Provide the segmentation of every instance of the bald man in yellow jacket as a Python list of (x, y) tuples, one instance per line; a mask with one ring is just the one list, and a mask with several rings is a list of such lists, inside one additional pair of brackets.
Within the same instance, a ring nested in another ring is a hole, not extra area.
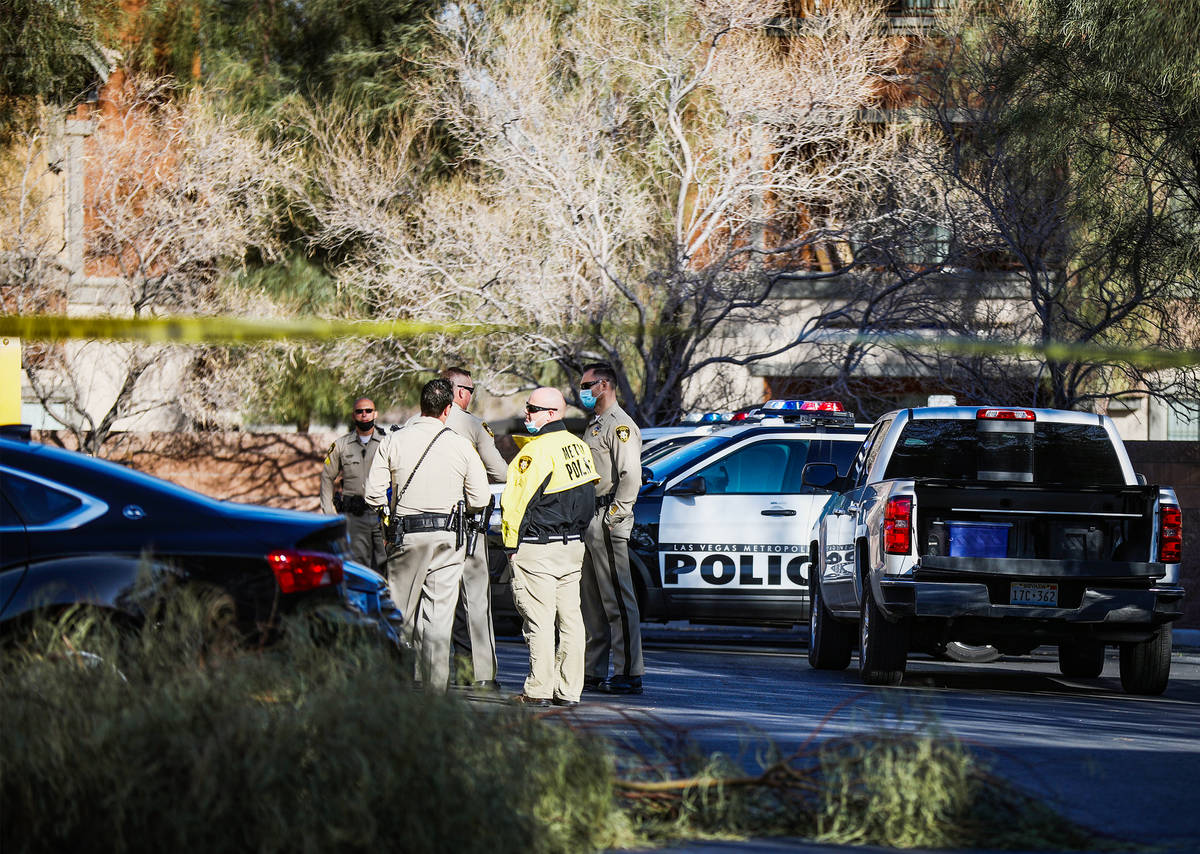
[[(563, 420), (565, 401), (558, 389), (536, 388), (526, 405), (526, 428), (535, 438), (525, 443), (508, 467), (506, 484), (502, 497), (502, 534), (505, 548), (511, 550), (513, 599), (523, 620), (523, 633), (530, 652), (530, 670), (521, 693), (513, 697), (515, 703), (534, 706), (576, 705), (583, 687), (585, 634), (580, 604), (580, 581), (584, 550), (583, 537), (595, 509), (595, 484), (598, 479), (590, 449), (567, 430)], [(555, 649), (555, 628), (559, 636)]]

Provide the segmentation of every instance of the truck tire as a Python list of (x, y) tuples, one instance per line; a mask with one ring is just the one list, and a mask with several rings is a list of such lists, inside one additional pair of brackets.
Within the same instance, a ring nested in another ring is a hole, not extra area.
[(896, 685), (900, 683), (905, 671), (909, 639), (909, 627), (906, 621), (889, 622), (875, 604), (869, 583), (864, 583), (860, 631), (859, 669), (861, 679), (868, 685)]
[(809, 623), (810, 631), (809, 639), (808, 660), (812, 668), (826, 670), (844, 670), (849, 666), (853, 643), (853, 632), (852, 625), (836, 620), (828, 611), (820, 594), (820, 585), (814, 579), (810, 579), (811, 603)]
[(1062, 642), (1058, 646), (1059, 669), (1063, 676), (1083, 678), (1096, 678), (1102, 673), (1105, 661), (1105, 645), (1099, 641), (1083, 640), (1079, 641)]
[(1120, 677), (1123, 689), (1126, 693), (1144, 695), (1159, 695), (1164, 691), (1168, 682), (1171, 663), (1172, 637), (1170, 626), (1163, 626), (1153, 638), (1140, 642), (1125, 642), (1120, 644)]

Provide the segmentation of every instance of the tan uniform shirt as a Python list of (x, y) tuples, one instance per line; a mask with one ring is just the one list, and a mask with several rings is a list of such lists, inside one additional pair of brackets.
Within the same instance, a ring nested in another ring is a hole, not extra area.
[(506, 483), (507, 465), (495, 446), (494, 434), (483, 420), (463, 410), (456, 404), (452, 408), (445, 424), (457, 434), (467, 439), (475, 448), (483, 462), (489, 478), (496, 483)]
[(425, 449), (445, 425), (437, 418), (421, 416), (410, 421), (406, 427), (389, 435), (376, 454), (367, 479), (365, 501), (372, 507), (386, 506), (388, 488), (392, 488), (393, 513), (403, 516), (418, 513), (450, 513), (459, 500), (465, 500), (468, 508), (478, 509), (486, 506), (490, 497), (486, 471), (478, 454), (468, 440), (451, 431), (441, 436), (425, 456), (403, 495), (398, 495)]
[(600, 478), (596, 486), (597, 498), (613, 493), (613, 502), (608, 511), (609, 519), (618, 521), (631, 515), (641, 484), (641, 436), (639, 428), (627, 413), (615, 403), (602, 414), (595, 415), (589, 423), (583, 438), (593, 453), (596, 471)]
[(382, 439), (387, 433), (377, 426), (366, 444), (360, 441), (357, 432), (353, 431), (336, 439), (330, 447), (325, 459), (320, 478), (320, 505), (322, 513), (333, 514), (337, 512), (333, 503), (334, 485), (338, 476), (342, 476), (342, 490), (344, 495), (364, 495), (367, 476)]

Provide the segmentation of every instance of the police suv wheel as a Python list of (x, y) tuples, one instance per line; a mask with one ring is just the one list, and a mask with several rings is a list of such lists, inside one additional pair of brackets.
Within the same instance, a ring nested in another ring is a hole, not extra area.
[(968, 644), (957, 641), (950, 641), (942, 645), (938, 645), (933, 652), (934, 656), (943, 660), (954, 661), (962, 663), (987, 663), (998, 660), (1001, 655), (1001, 651), (991, 645), (980, 645)]
[(901, 682), (905, 670), (909, 638), (908, 625), (905, 621), (889, 622), (875, 604), (869, 583), (864, 585), (860, 629), (859, 669), (861, 678), (866, 684), (879, 685), (896, 685)]
[(810, 629), (808, 657), (811, 668), (827, 670), (844, 670), (849, 666), (853, 643), (853, 625), (834, 619), (825, 608), (818, 581), (810, 578), (811, 603), (809, 625)]

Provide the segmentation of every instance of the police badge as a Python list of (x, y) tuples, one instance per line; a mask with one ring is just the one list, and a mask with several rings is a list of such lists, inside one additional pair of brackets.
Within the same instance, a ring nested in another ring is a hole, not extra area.
[(531, 465), (532, 459), (527, 456), (521, 456), (518, 461), (518, 471), (521, 473), (525, 473)]
[(629, 427), (623, 425), (617, 427), (615, 431), (617, 438), (623, 443), (628, 441), (630, 434)]

